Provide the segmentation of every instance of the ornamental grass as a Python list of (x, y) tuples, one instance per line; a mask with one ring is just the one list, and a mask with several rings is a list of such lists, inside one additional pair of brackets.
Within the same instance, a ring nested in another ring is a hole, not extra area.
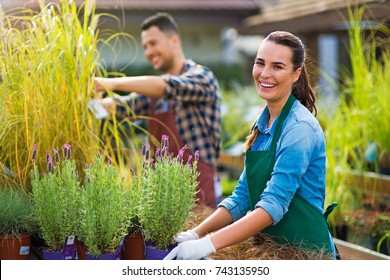
[(334, 114), (329, 116), (329, 120), (325, 132), (327, 147), (327, 174), (326, 205), (336, 200), (340, 204), (329, 217), (330, 223), (334, 230), (336, 225), (342, 225), (344, 217), (344, 212), (362, 208), (364, 200), (363, 194), (356, 185), (348, 180), (352, 171), (357, 170), (364, 172), (369, 171), (379, 172), (380, 161), (388, 157), (390, 149), (390, 82), (390, 49), (389, 41), (390, 29), (383, 24), (370, 21), (370, 26), (365, 26), (365, 7), (349, 7), (348, 31), (349, 47), (348, 49), (351, 63), (351, 71), (344, 71), (340, 88), (339, 102)]
[[(130, 39), (130, 35), (119, 32), (109, 34), (109, 30), (100, 30), (98, 25), (101, 17), (108, 17), (115, 20), (113, 16), (106, 14), (97, 14), (95, 10), (95, 0), (86, 0), (78, 7), (74, 1), (61, 0), (53, 4), (44, 5), (44, 1), (38, 1), (39, 9), (19, 8), (0, 13), (0, 132), (0, 182), (10, 181), (26, 189), (30, 187), (29, 172), (33, 165), (30, 156), (33, 150), (33, 146), (36, 142), (40, 152), (39, 159), (43, 158), (45, 151), (68, 142), (72, 147), (75, 161), (81, 166), (87, 162), (91, 162), (101, 147), (105, 154), (116, 153), (113, 163), (120, 164), (124, 157), (121, 149), (124, 145), (118, 132), (122, 129), (113, 115), (113, 121), (104, 123), (104, 125), (89, 112), (88, 101), (94, 97), (93, 86), (93, 76), (107, 76), (100, 59), (98, 45), (111, 46), (120, 37)], [(45, 160), (40, 160), (35, 163), (42, 170), (46, 164)], [(84, 170), (79, 168), (80, 176)]]

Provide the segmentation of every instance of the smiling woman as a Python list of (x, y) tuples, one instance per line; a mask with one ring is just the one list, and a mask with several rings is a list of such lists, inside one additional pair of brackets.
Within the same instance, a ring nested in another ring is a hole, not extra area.
[[(275, 113), (278, 114), (280, 110), (280, 105), (276, 105), (279, 104), (283, 105), (291, 92), (293, 83), (297, 81), (301, 72), (301, 68), (295, 68), (291, 61), (292, 52), (290, 48), (270, 41), (268, 41), (263, 43), (259, 50), (252, 72), (257, 90), (261, 98), (265, 99), (268, 103), (270, 108), (274, 107), (279, 108)], [(271, 119), (274, 120), (277, 116), (272, 116), (271, 112)]]
[(245, 145), (246, 150), (245, 167), (232, 194), (220, 203), (217, 210), (192, 230), (180, 233), (175, 240), (180, 243), (165, 259), (200, 259), (220, 249), (236, 244), (253, 236), (260, 232), (268, 234), (273, 240), (281, 244), (287, 244), (319, 253), (324, 252), (329, 259), (336, 259), (336, 250), (325, 219), (337, 204), (333, 204), (324, 213), (325, 176), (326, 164), (324, 135), (321, 127), (313, 114), (316, 110), (314, 93), (310, 85), (305, 65), (306, 50), (299, 38), (288, 32), (278, 31), (268, 35), (260, 45), (252, 72), (256, 88), (260, 97), (266, 101), (267, 105), (254, 125)]

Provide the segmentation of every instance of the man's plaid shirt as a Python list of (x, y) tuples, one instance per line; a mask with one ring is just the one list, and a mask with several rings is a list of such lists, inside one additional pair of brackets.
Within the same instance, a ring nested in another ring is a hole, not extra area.
[[(217, 80), (211, 70), (204, 66), (195, 63), (191, 60), (187, 60), (181, 75), (175, 75), (165, 74), (161, 76), (168, 84), (163, 95), (165, 101), (173, 102), (177, 130), (183, 141), (188, 147), (193, 154), (199, 149), (201, 159), (216, 167), (221, 145), (220, 133), (221, 125), (220, 104), (221, 106), (221, 91)], [(117, 103), (117, 113), (124, 115), (130, 115), (135, 118), (138, 115), (150, 115), (151, 98), (146, 97), (135, 93), (130, 94), (116, 99)], [(157, 102), (156, 112), (161, 111), (165, 102)], [(126, 109), (130, 107), (130, 111)]]

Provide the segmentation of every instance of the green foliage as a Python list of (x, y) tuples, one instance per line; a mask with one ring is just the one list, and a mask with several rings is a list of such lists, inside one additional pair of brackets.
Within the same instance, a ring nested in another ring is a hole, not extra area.
[(236, 187), (237, 185), (237, 179), (232, 179), (227, 176), (225, 176), (221, 178), (222, 194), (222, 195), (227, 196), (231, 195)]
[(45, 243), (54, 251), (61, 251), (66, 237), (70, 235), (78, 235), (79, 231), (79, 226), (81, 214), (81, 198), (80, 179), (78, 174), (75, 160), (70, 158), (70, 147), (65, 144), (65, 151), (63, 160), (61, 160), (57, 150), (54, 151), (54, 162), (49, 154), (47, 155), (48, 169), (47, 173), (40, 176), (38, 166), (35, 165), (31, 173), (31, 180), (34, 204), (34, 211), (39, 223)]
[(379, 238), (383, 237), (390, 228), (390, 213), (386, 212), (381, 212), (377, 210), (360, 209), (352, 211), (347, 214), (345, 219), (347, 224), (352, 231), (359, 235), (365, 236), (369, 236)]
[(381, 250), (382, 243), (386, 242), (386, 246), (388, 253), (390, 250), (390, 231), (388, 228), (385, 233), (383, 235), (378, 242), (376, 250), (378, 252), (382, 251)]
[[(379, 159), (390, 150), (389, 142), (390, 136), (390, 86), (389, 82), (390, 76), (390, 51), (388, 39), (380, 39), (380, 34), (390, 34), (390, 30), (381, 24), (374, 25), (370, 31), (362, 28), (364, 8), (349, 9), (349, 50), (352, 72), (347, 75), (341, 88), (339, 105), (331, 119), (327, 124), (325, 135), (327, 143), (327, 203), (338, 201), (340, 206), (335, 209), (336, 214), (329, 217), (334, 217), (333, 224), (338, 219), (343, 219), (342, 211), (362, 208), (362, 194), (350, 187), (348, 180), (349, 175), (354, 168), (365, 171), (373, 168), (377, 171)], [(365, 153), (373, 142), (378, 148), (378, 156), (375, 162), (370, 163), (366, 160)], [(382, 57), (379, 57), (379, 51)]]
[(123, 179), (119, 177), (118, 170), (110, 163), (106, 164), (103, 157), (99, 155), (95, 158), (95, 162), (84, 168), (85, 175), (84, 186), (81, 198), (83, 213), (82, 213), (80, 238), (85, 244), (89, 253), (94, 256), (106, 253), (111, 253), (119, 244), (122, 237), (127, 234), (131, 217), (129, 215), (128, 207), (132, 207), (132, 203), (129, 203), (129, 198), (123, 186)]
[(165, 249), (174, 242), (173, 238), (178, 232), (183, 231), (191, 211), (195, 205), (197, 180), (199, 174), (197, 170), (197, 159), (188, 159), (187, 163), (183, 163), (184, 146), (177, 157), (172, 157), (167, 149), (168, 145), (163, 136), (162, 149), (156, 151), (156, 159), (149, 158), (149, 151), (144, 144), (144, 153), (145, 159), (140, 176), (135, 176), (134, 181), (139, 187), (140, 193), (139, 220), (145, 235), (145, 240), (154, 242), (159, 249)]
[(357, 149), (356, 155), (360, 158), (352, 158), (352, 162), (357, 165), (364, 157), (364, 150), (370, 142), (375, 142), (379, 149), (379, 158), (390, 150), (390, 97), (388, 93), (390, 92), (390, 84), (388, 83), (390, 75), (390, 49), (388, 39), (381, 39), (380, 33), (385, 34), (386, 38), (390, 33), (390, 29), (378, 23), (368, 34), (361, 26), (364, 12), (364, 8), (360, 8), (355, 11), (350, 11), (351, 23), (351, 28), (349, 29), (350, 47), (350, 52), (352, 71), (352, 77), (347, 80), (345, 90), (346, 94), (343, 99), (341, 104), (344, 115), (348, 114), (348, 117), (352, 117), (352, 123), (357, 126), (351, 131), (362, 139), (361, 146), (354, 148)]
[(34, 233), (37, 228), (37, 221), (33, 211), (32, 199), (29, 195), (25, 193), (19, 188), (9, 186), (0, 188), (0, 235), (17, 237), (19, 235), (26, 232), (30, 233)]

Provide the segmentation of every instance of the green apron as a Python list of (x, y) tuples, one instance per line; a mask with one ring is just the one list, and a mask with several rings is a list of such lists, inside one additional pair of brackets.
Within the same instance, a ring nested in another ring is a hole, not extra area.
[[(261, 232), (266, 234), (279, 243), (288, 243), (292, 245), (307, 249), (314, 249), (325, 248), (325, 252), (331, 254), (331, 246), (329, 238), (329, 228), (326, 219), (327, 216), (338, 203), (333, 203), (323, 214), (299, 195), (295, 194), (287, 212), (279, 223), (269, 226)], [(254, 151), (248, 150), (246, 153), (245, 165), (248, 190), (251, 206), (251, 210), (253, 210), (266, 186), (266, 183), (270, 180), (275, 162), (276, 146), (279, 139), (284, 121), (289, 113), (292, 106), (297, 99), (291, 94), (279, 117), (271, 145), (270, 150), (264, 151)]]

